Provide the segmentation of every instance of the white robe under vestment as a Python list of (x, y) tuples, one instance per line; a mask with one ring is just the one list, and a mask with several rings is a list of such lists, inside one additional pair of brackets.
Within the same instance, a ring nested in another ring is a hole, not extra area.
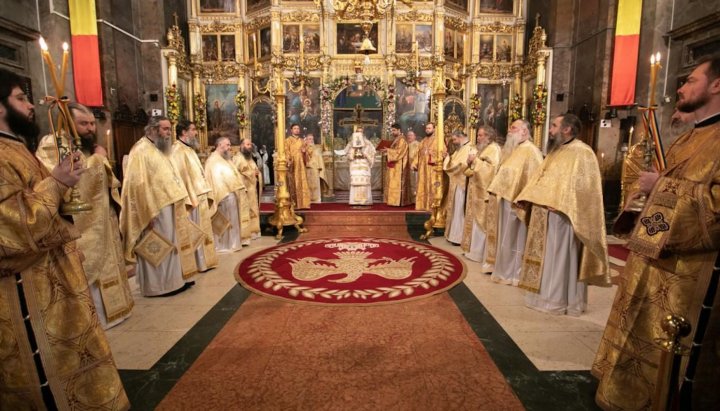
[(373, 204), (371, 184), (371, 170), (374, 163), (375, 155), (375, 149), (370, 141), (365, 138), (359, 133), (354, 133), (352, 138), (345, 150), (349, 164), (350, 178), (349, 205), (368, 205)]
[(548, 216), (542, 279), (539, 293), (527, 292), (525, 297), (526, 305), (531, 308), (548, 313), (559, 315), (567, 314), (572, 315), (579, 315), (584, 312), (587, 306), (587, 285), (583, 282), (578, 281), (578, 274), (579, 258), (582, 245), (578, 240), (571, 224), (567, 217), (557, 212), (549, 211)]
[(493, 281), (505, 284), (518, 285), (522, 266), (522, 260), (527, 234), (527, 227), (524, 223), (513, 210), (509, 201), (501, 198), (499, 208), (499, 222), (498, 233), (499, 233), (497, 254), (494, 271), (491, 277)]
[[(156, 267), (137, 254), (136, 276), (141, 292), (143, 296), (156, 296), (172, 292), (183, 287), (185, 283), (182, 273), (181, 262), (177, 249), (175, 249)], [(164, 238), (168, 240), (173, 244), (177, 244), (175, 221), (175, 214), (174, 205), (169, 205), (161, 209), (160, 213), (152, 220), (152, 229)]]
[(242, 248), (241, 231), (241, 224), (238, 209), (238, 200), (235, 192), (231, 192), (226, 197), (222, 199), (218, 205), (218, 212), (221, 212), (231, 225), (222, 235), (214, 234), (216, 249), (219, 252), (233, 252)]

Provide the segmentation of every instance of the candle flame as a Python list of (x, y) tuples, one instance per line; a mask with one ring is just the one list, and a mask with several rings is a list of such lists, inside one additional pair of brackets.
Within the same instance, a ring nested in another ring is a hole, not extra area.
[(43, 51), (47, 51), (48, 50), (48, 46), (44, 38), (42, 37), (40, 37), (39, 42), (40, 46)]
[(650, 58), (651, 65), (654, 65), (655, 63), (655, 55), (653, 55), (655, 54), (651, 55), (651, 60)]
[(67, 42), (63, 42), (62, 47), (63, 51), (66, 52), (69, 50), (69, 46)]
[(656, 55), (656, 62), (659, 63), (661, 58), (661, 56), (660, 52), (657, 52)]

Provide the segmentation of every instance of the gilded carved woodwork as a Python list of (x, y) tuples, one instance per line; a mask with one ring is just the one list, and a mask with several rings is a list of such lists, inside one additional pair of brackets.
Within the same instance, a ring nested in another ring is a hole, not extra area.
[(433, 22), (434, 18), (433, 14), (421, 13), (416, 10), (411, 10), (408, 12), (398, 13), (396, 20), (399, 22)]
[(257, 30), (262, 27), (269, 26), (271, 22), (271, 20), (269, 16), (263, 16), (261, 17), (255, 18), (250, 21), (246, 26), (246, 31), (248, 32), (252, 32)]
[(311, 12), (309, 11), (300, 10), (289, 13), (283, 14), (281, 20), (284, 23), (294, 22), (298, 23), (305, 22), (320, 22), (320, 14), (314, 11)]
[(499, 21), (496, 21), (490, 24), (483, 24), (483, 22), (477, 22), (473, 25), (474, 31), (482, 33), (512, 33), (516, 30), (516, 26), (512, 24), (505, 24)]
[(238, 77), (241, 71), (240, 64), (233, 62), (219, 62), (211, 65), (203, 65), (201, 73), (201, 76), (212, 81), (224, 81), (228, 79)]
[(444, 23), (445, 27), (447, 28), (464, 32), (468, 31), (469, 26), (467, 22), (462, 19), (452, 16), (445, 16)]
[(529, 44), (529, 49), (523, 70), (523, 74), (527, 77), (532, 76), (536, 73), (538, 62), (540, 58), (547, 58), (546, 54), (541, 51), (547, 47), (545, 43), (547, 38), (544, 29), (538, 25), (534, 29)]

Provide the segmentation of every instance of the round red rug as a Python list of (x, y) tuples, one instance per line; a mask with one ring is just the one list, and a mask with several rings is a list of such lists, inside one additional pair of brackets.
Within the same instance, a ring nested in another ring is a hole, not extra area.
[(397, 239), (349, 237), (306, 240), (278, 245), (253, 254), (240, 263), (236, 271), (236, 279), (249, 290), (267, 296), (296, 301), (323, 304), (354, 304), (358, 305), (392, 303), (425, 297), (447, 290), (462, 280), (466, 271), (463, 262), (450, 253), (427, 244)]

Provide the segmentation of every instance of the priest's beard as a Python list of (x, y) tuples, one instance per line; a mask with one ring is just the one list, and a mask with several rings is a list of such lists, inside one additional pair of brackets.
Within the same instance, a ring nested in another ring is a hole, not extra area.
[(23, 115), (12, 107), (11, 105), (6, 103), (4, 105), (7, 109), (6, 121), (10, 129), (15, 134), (25, 138), (27, 148), (33, 153), (37, 147), (38, 142), (39, 128), (35, 120), (34, 110), (33, 109), (27, 117)]
[(241, 148), (241, 152), (246, 160), (250, 160), (253, 156), (253, 154), (252, 150), (247, 150), (243, 148)]
[(482, 152), (490, 143), (491, 142), (487, 140), (485, 141), (476, 143), (476, 150), (478, 154)]
[(703, 90), (701, 94), (697, 96), (694, 100), (690, 100), (681, 98), (676, 105), (676, 108), (680, 111), (686, 113), (691, 113), (704, 106), (709, 102), (710, 98), (710, 94), (707, 90)]
[(546, 149), (548, 154), (552, 153), (554, 151), (560, 146), (563, 144), (559, 142), (559, 138), (558, 136), (554, 136), (551, 134), (549, 134)]
[(189, 139), (186, 141), (185, 141), (187, 145), (196, 150), (200, 149), (199, 148), (199, 142), (197, 138), (196, 137), (192, 137), (194, 138)]
[(429, 132), (424, 133), (427, 135), (425, 136), (429, 138), (432, 137), (434, 134), (434, 129), (433, 131), (428, 133)]
[(510, 156), (515, 149), (521, 142), (521, 135), (518, 133), (510, 132), (507, 136), (505, 143), (502, 150), (502, 159), (504, 160)]
[(168, 153), (169, 151), (170, 145), (168, 139), (163, 138), (158, 136), (155, 142), (154, 143), (158, 149), (159, 150), (164, 153)]
[(229, 150), (221, 154), (223, 158), (229, 161), (231, 160), (231, 154)]
[(89, 132), (84, 135), (80, 135), (81, 141), (81, 150), (89, 155), (93, 154), (96, 143), (96, 136), (93, 132)]

